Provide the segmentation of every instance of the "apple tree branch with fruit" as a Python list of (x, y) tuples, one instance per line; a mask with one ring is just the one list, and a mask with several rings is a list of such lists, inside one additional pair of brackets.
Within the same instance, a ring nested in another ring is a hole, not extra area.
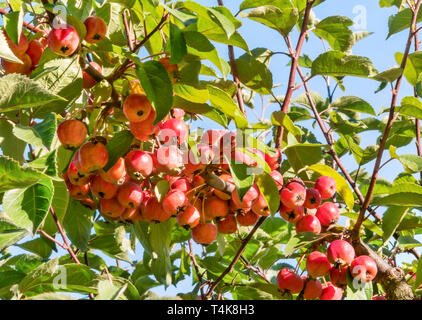
[[(0, 132), (0, 299), (70, 299), (69, 292), (88, 299), (156, 299), (155, 286), (178, 286), (182, 280), (192, 279), (192, 289), (178, 294), (177, 299), (354, 300), (415, 300), (422, 295), (422, 262), (418, 250), (422, 228), (422, 153), (420, 132), (422, 56), (419, 51), (418, 24), (422, 1), (380, 1), (380, 6), (396, 8), (388, 24), (389, 36), (407, 32), (407, 42), (395, 56), (398, 66), (379, 73), (369, 58), (350, 53), (353, 45), (371, 32), (352, 32), (352, 19), (337, 15), (316, 18), (316, 9), (332, 0), (243, 0), (232, 11), (220, 0), (206, 7), (199, 1), (164, 1), (154, 0), (102, 1), (12, 0), (0, 2), (1, 25)], [(346, 89), (344, 79), (356, 77), (379, 83), (378, 93), (390, 85), (392, 94), (387, 108), (377, 115), (370, 104), (358, 96), (343, 96), (337, 91)], [(239, 30), (243, 22), (262, 24), (268, 32), (277, 32), (281, 52), (250, 47)], [(290, 71), (280, 89), (273, 81), (272, 57), (282, 54)], [(403, 166), (394, 181), (386, 181), (379, 172), (392, 161)], [(312, 59), (305, 53), (312, 38), (322, 42), (325, 49)], [(377, 145), (364, 146), (360, 136), (368, 131), (379, 136)], [(326, 96), (311, 90), (314, 80), (324, 81)], [(398, 149), (416, 143), (413, 154), (402, 154)], [(412, 96), (400, 96), (404, 84), (413, 87)], [(269, 105), (275, 107), (270, 119), (264, 118)]]

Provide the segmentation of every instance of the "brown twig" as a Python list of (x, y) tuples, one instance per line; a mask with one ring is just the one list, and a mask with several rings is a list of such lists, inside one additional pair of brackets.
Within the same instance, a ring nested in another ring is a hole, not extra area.
[(205, 296), (204, 290), (202, 285), (203, 281), (202, 275), (200, 274), (199, 270), (199, 266), (196, 260), (194, 253), (193, 246), (191, 238), (188, 242), (189, 244), (189, 251), (190, 249), (189, 256), (193, 264), (195, 271), (197, 275), (200, 286), (201, 299), (204, 300)]
[(130, 50), (132, 51), (134, 50), (133, 43), (130, 36), (130, 27), (129, 29), (126, 13), (126, 11), (123, 11), (122, 14), (124, 25), (126, 35), (127, 39), (127, 42)]

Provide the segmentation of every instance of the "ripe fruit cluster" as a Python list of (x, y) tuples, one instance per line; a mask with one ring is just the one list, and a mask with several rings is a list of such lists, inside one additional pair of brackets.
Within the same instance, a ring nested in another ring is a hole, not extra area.
[[(47, 36), (29, 41), (23, 32), (21, 34), (19, 38), (19, 43), (15, 44), (9, 37), (5, 30), (3, 32), (9, 47), (16, 57), (20, 59), (22, 63), (12, 62), (2, 59), (1, 63), (7, 74), (13, 73), (17, 73), (29, 76), (37, 65), (46, 47), (55, 53), (61, 56), (69, 56), (76, 52), (80, 45), (80, 38), (76, 29), (72, 25), (67, 24), (60, 25), (50, 30)], [(103, 39), (107, 32), (107, 26), (103, 19), (93, 16), (87, 18), (84, 22), (87, 32), (84, 39), (87, 43), (93, 44)], [(83, 74), (84, 88), (90, 88), (97, 82), (84, 72)], [(91, 62), (92, 66), (101, 74), (101, 68), (96, 62)]]
[(23, 32), (20, 35), (18, 44), (16, 44), (10, 39), (5, 30), (4, 29), (3, 33), (11, 50), (15, 55), (18, 58), (22, 61), (22, 63), (12, 62), (2, 59), (1, 64), (6, 72), (7, 73), (16, 73), (26, 75), (30, 75), (37, 65), (45, 48), (47, 44), (45, 37), (38, 40), (36, 39), (29, 41)]
[[(278, 273), (277, 282), (279, 289), (284, 292), (288, 291), (292, 294), (301, 294), (304, 299), (337, 300), (341, 300), (343, 296), (343, 290), (346, 286), (348, 282), (348, 277), (355, 279), (360, 283), (366, 283), (371, 281), (377, 276), (377, 267), (375, 262), (371, 257), (364, 255), (355, 257), (355, 251), (351, 244), (344, 240), (335, 240), (329, 244), (325, 254), (319, 251), (313, 251), (307, 256), (306, 263), (306, 267), (307, 275), (301, 276), (289, 268), (284, 268)], [(323, 284), (318, 278), (323, 278)], [(325, 280), (329, 277), (329, 281)]]

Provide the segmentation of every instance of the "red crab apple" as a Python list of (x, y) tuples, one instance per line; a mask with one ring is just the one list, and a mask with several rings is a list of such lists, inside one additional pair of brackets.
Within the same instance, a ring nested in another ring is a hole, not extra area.
[(236, 217), (237, 219), (238, 224), (242, 226), (253, 226), (258, 220), (260, 216), (251, 210), (248, 211), (243, 213), (238, 213)]
[(318, 235), (321, 231), (321, 225), (317, 217), (316, 217), (312, 215), (306, 215), (296, 223), (296, 231), (297, 233), (306, 232), (312, 232)]
[(321, 204), (322, 199), (320, 194), (319, 191), (313, 188), (308, 188), (306, 191), (306, 199), (304, 205), (307, 209), (313, 209), (318, 208)]
[(125, 163), (125, 159), (121, 157), (120, 157), (113, 166), (106, 171), (102, 170), (100, 172), (101, 175), (104, 180), (115, 184), (121, 184), (124, 180), (125, 177), (127, 173)]
[(90, 44), (96, 43), (103, 39), (105, 37), (107, 30), (107, 26), (105, 22), (102, 18), (94, 16), (89, 16), (84, 22), (86, 29), (87, 32), (84, 39), (88, 43), (92, 43)]
[(162, 207), (164, 211), (172, 216), (176, 216), (178, 213), (183, 211), (187, 205), (188, 204), (188, 200), (184, 192), (183, 192), (179, 190), (170, 190), (164, 197), (162, 201)]
[(59, 140), (64, 148), (68, 149), (77, 148), (85, 141), (87, 133), (87, 129), (84, 123), (78, 120), (65, 120), (58, 126), (57, 133)]
[(279, 272), (276, 279), (279, 289), (283, 292), (289, 292), (292, 294), (296, 294), (301, 292), (304, 286), (304, 280), (297, 274), (292, 270), (289, 268), (284, 268), (279, 271)]
[(326, 255), (325, 254), (318, 251), (313, 251), (315, 252), (311, 252), (307, 258), (306, 263), (306, 268), (308, 273), (311, 277), (316, 278), (322, 276), (322, 277), (328, 274), (331, 267), (331, 265)]
[(144, 121), (148, 118), (153, 108), (151, 104), (146, 95), (140, 94), (130, 94), (125, 100), (123, 104), (123, 112), (127, 119), (131, 122), (135, 122), (135, 123)]
[(96, 175), (91, 181), (91, 191), (97, 198), (102, 199), (109, 199), (113, 198), (117, 194), (118, 188), (118, 186), (112, 183), (106, 181), (100, 176), (102, 175)]
[(178, 224), (186, 229), (193, 228), (197, 226), (200, 222), (200, 213), (196, 207), (192, 205), (189, 205), (185, 207), (183, 211), (179, 212), (177, 216), (177, 222)]
[(305, 283), (303, 293), (303, 298), (307, 300), (311, 300), (319, 298), (322, 292), (322, 285), (319, 279), (308, 279), (305, 277), (304, 279)]
[(188, 129), (184, 121), (174, 118), (166, 121), (160, 124), (159, 127), (158, 137), (161, 143), (165, 144), (170, 142), (172, 144), (172, 139), (176, 139), (177, 143), (181, 143), (185, 142), (188, 134)]
[(61, 28), (53, 28), (50, 32), (47, 39), (49, 48), (55, 53), (62, 56), (68, 56), (74, 53), (78, 47), (80, 39), (78, 34), (75, 28), (70, 25), (65, 26), (67, 27)]
[(305, 201), (306, 197), (306, 191), (305, 187), (301, 184), (295, 181), (291, 182), (289, 182), (281, 191), (280, 195), (282, 203), (287, 207), (293, 209), (294, 209), (303, 205)]
[(331, 242), (327, 250), (327, 257), (330, 262), (338, 266), (345, 266), (350, 265), (355, 257), (355, 251), (351, 244), (346, 241), (342, 240), (336, 240)]
[(227, 215), (228, 215), (229, 211), (230, 211), (228, 202), (224, 200), (222, 200), (218, 197), (213, 195), (211, 196), (210, 196), (205, 199), (204, 208), (204, 213), (207, 220), (212, 220), (218, 217), (223, 217)]
[(79, 171), (84, 172), (93, 172), (97, 170), (101, 169), (107, 164), (108, 160), (108, 152), (106, 148), (103, 143), (96, 141), (88, 142), (82, 145), (79, 151), (78, 156), (75, 163)]
[(322, 292), (320, 298), (320, 300), (341, 300), (343, 295), (343, 290), (340, 288), (335, 286), (330, 282), (328, 282), (322, 285)]
[(199, 244), (205, 245), (209, 245), (210, 244), (216, 239), (217, 235), (217, 229), (215, 225), (211, 223), (199, 223), (197, 226), (192, 229), (192, 237), (195, 242)]
[(287, 207), (283, 204), (281, 204), (279, 211), (281, 217), (285, 220), (291, 223), (295, 223), (299, 221), (304, 215), (304, 207), (302, 206), (292, 209)]
[(126, 155), (125, 160), (126, 169), (128, 173), (133, 179), (138, 180), (143, 179), (151, 175), (153, 168), (153, 159), (149, 153), (139, 150), (132, 150)]
[(116, 197), (111, 199), (101, 199), (100, 202), (100, 212), (104, 215), (112, 218), (116, 218), (121, 216), (125, 211), (126, 208), (121, 205), (118, 201)]
[(252, 210), (255, 213), (262, 216), (269, 216), (271, 213), (266, 200), (262, 194), (263, 193), (259, 193), (259, 196), (253, 201)]
[(340, 217), (340, 210), (337, 206), (337, 205), (331, 202), (326, 202), (323, 204), (317, 209), (316, 216), (319, 220), (322, 226), (326, 226), (327, 227), (334, 223), (336, 223)]
[(329, 272), (330, 276), (330, 281), (336, 286), (342, 288), (346, 286), (347, 284), (347, 280), (348, 266), (342, 267), (333, 266), (330, 270)]
[(376, 264), (374, 260), (370, 257), (366, 255), (361, 255), (353, 260), (350, 267), (351, 275), (354, 277), (359, 277), (362, 281), (369, 282), (371, 281), (376, 277), (378, 269)]
[(28, 49), (26, 52), (31, 59), (33, 67), (34, 65), (35, 67), (38, 63), (40, 59), (45, 48), (43, 44), (38, 40), (32, 40), (29, 44)]
[(322, 176), (317, 179), (315, 183), (314, 188), (320, 192), (322, 199), (328, 199), (332, 197), (336, 192), (336, 183), (334, 179), (328, 176)]
[(171, 215), (164, 211), (161, 204), (156, 197), (152, 197), (146, 201), (143, 202), (141, 206), (141, 211), (143, 216), (149, 221), (151, 221), (157, 223), (166, 221), (170, 219)]
[(151, 138), (150, 137), (154, 132), (154, 126), (153, 124), (156, 114), (154, 109), (152, 109), (149, 115), (144, 121), (138, 122), (129, 122), (129, 127), (131, 132), (134, 136), (137, 139), (141, 141), (147, 141)]
[(131, 208), (136, 207), (140, 205), (143, 199), (143, 192), (139, 185), (133, 182), (127, 182), (119, 188), (117, 195), (117, 198), (119, 202), (123, 207), (127, 208)]
[(236, 232), (237, 230), (237, 222), (235, 217), (234, 214), (229, 214), (219, 220), (218, 220), (217, 224), (218, 232), (222, 234), (232, 234)]

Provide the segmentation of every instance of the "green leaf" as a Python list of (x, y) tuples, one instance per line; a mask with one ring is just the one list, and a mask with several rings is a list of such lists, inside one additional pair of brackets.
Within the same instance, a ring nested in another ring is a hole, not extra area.
[(142, 63), (136, 63), (136, 73), (148, 98), (156, 112), (156, 117), (153, 124), (156, 124), (164, 118), (169, 112), (172, 106), (173, 100), (172, 85), (168, 74), (163, 64), (157, 61), (151, 61), (153, 60)]
[(259, 93), (264, 94), (270, 94), (273, 86), (273, 77), (271, 72), (268, 68), (266, 64), (258, 60), (256, 56), (254, 56), (255, 51), (253, 49), (252, 54), (254, 55), (245, 54), (236, 59), (236, 66), (239, 79), (244, 85), (253, 90)]
[(233, 119), (236, 124), (237, 128), (246, 128), (249, 124), (247, 120), (239, 108), (233, 101), (231, 97), (225, 92), (219, 88), (215, 86), (208, 84), (207, 86), (209, 93), (209, 98), (213, 107), (227, 115), (229, 117)]
[[(382, 237), (384, 233), (383, 234), (383, 230), (371, 220), (367, 219), (365, 219), (363, 223), (364, 227), (378, 235)], [(343, 212), (342, 215), (350, 218), (355, 221), (357, 221), (359, 215), (357, 213), (353, 212)]]
[(340, 194), (343, 199), (350, 210), (353, 210), (354, 204), (354, 200), (353, 193), (345, 179), (336, 171), (329, 166), (325, 165), (316, 164), (308, 167), (308, 169), (322, 175), (328, 176), (332, 177), (335, 181), (337, 186), (337, 193)]
[(400, 236), (397, 240), (398, 243), (401, 248), (405, 249), (409, 249), (422, 246), (422, 243), (412, 237), (408, 236)]
[(27, 235), (28, 233), (27, 231), (21, 228), (16, 227), (5, 214), (5, 213), (0, 211), (0, 251), (14, 244), (19, 241)]
[(389, 207), (386, 211), (383, 216), (382, 223), (382, 229), (384, 233), (383, 237), (384, 239), (384, 245), (386, 245), (393, 234), (394, 234), (401, 222), (407, 214), (409, 210), (409, 208), (404, 207), (400, 207), (392, 206), (394, 207)]
[(340, 111), (344, 110), (348, 110), (365, 113), (370, 114), (375, 116), (376, 114), (374, 110), (370, 104), (364, 100), (358, 97), (354, 96), (345, 96), (338, 98), (332, 105), (332, 107), (340, 110)]
[(62, 293), (46, 292), (48, 293), (43, 293), (33, 296), (23, 299), (25, 300), (75, 300), (75, 298), (69, 295), (67, 295)]
[[(60, 223), (63, 223), (65, 216), (68, 211), (68, 207), (70, 202), (70, 198), (69, 193), (66, 186), (64, 182), (53, 181), (54, 189), (54, 193), (52, 201), (52, 206), (58, 219)], [(57, 226), (52, 216), (53, 215), (48, 215), (43, 225), (42, 229), (48, 234), (53, 235), (58, 232)]]
[(3, 17), (4, 25), (7, 34), (13, 43), (17, 45), (19, 44), (19, 42), (22, 30), (23, 18), (24, 14), (24, 10), (21, 9), (20, 11), (14, 11), (2, 16)]
[[(412, 53), (408, 55), (405, 69), (404, 70), (404, 74), (407, 80), (412, 86), (416, 86), (418, 82), (419, 81), (420, 81), (419, 77), (422, 71), (422, 52), (418, 51)], [(403, 53), (397, 52), (395, 55), (396, 62), (401, 65), (402, 64), (402, 60), (404, 56)]]
[(246, 17), (250, 19), (258, 22), (278, 31), (283, 36), (287, 36), (290, 32), (297, 22), (299, 18), (299, 14), (297, 8), (280, 8), (275, 6), (269, 5), (264, 5), (250, 11), (246, 13), (241, 13), (241, 17)]
[(241, 11), (253, 8), (256, 8), (260, 6), (267, 5), (271, 5), (276, 6), (280, 8), (292, 8), (292, 3), (288, 0), (244, 0), (241, 4), (239, 10)]
[(42, 179), (47, 177), (40, 172), (28, 167), (21, 167), (18, 162), (9, 158), (4, 156), (0, 156), (0, 193), (11, 189), (20, 188), (24, 188), (29, 186), (37, 182)]
[(243, 201), (243, 197), (252, 186), (254, 182), (254, 174), (252, 174), (250, 167), (243, 163), (236, 163), (236, 159), (229, 159), (225, 158), (228, 162), (230, 169), (240, 200)]
[(392, 83), (393, 82), (400, 77), (403, 73), (403, 69), (401, 68), (392, 68), (390, 69), (385, 71), (377, 74), (378, 75), (373, 76), (372, 79), (383, 82), (388, 82)]
[(302, 136), (303, 132), (299, 127), (294, 124), (294, 123), (288, 115), (282, 111), (276, 111), (272, 113), (271, 119), (273, 124), (275, 125), (282, 126), (289, 132), (293, 135), (298, 138)]
[(372, 300), (373, 294), (373, 289), (372, 282), (364, 282), (357, 279), (353, 279), (349, 272), (348, 271), (347, 278), (347, 286), (346, 290), (347, 300)]
[(170, 22), (170, 43), (171, 53), (169, 63), (172, 64), (176, 64), (180, 63), (187, 53), (187, 49), (185, 40), (183, 34), (179, 28), (174, 24)]
[(272, 214), (276, 213), (278, 211), (280, 204), (280, 195), (276, 184), (274, 180), (268, 173), (264, 172), (263, 174), (256, 176), (256, 183), (261, 193), (264, 197)]
[(24, 151), (27, 144), (13, 135), (9, 133), (11, 133), (15, 125), (14, 123), (5, 119), (0, 119), (0, 147), (2, 151), (3, 155), (7, 156), (12, 158), (22, 164), (24, 160)]
[(17, 57), (15, 55), (9, 47), (6, 38), (3, 33), (4, 32), (0, 32), (0, 58), (4, 59), (11, 62), (18, 63), (22, 63), (22, 61)]
[(216, 49), (208, 39), (204, 35), (199, 32), (195, 31), (182, 31), (187, 45), (189, 55), (190, 54), (195, 55), (203, 59), (207, 59), (211, 61), (222, 73), (224, 73), (223, 66), (219, 57)]
[(123, 131), (116, 132), (107, 144), (106, 147), (109, 155), (109, 159), (106, 165), (103, 169), (106, 171), (112, 167), (117, 161), (120, 157), (124, 156), (127, 151), (134, 140), (133, 136), (129, 130), (121, 130)]
[(162, 179), (164, 180), (161, 180), (155, 185), (154, 189), (154, 193), (157, 198), (158, 201), (161, 202), (170, 189), (170, 185), (169, 181)]
[(180, 83), (176, 83), (173, 87), (174, 91), (175, 94), (183, 99), (196, 103), (200, 103), (199, 104), (207, 102), (209, 99), (209, 94), (207, 89), (198, 89), (190, 85)]
[(368, 58), (354, 55), (347, 55), (346, 53), (339, 51), (330, 51), (320, 55), (313, 61), (312, 68), (312, 76), (318, 75), (341, 76), (371, 77), (378, 73), (372, 63)]
[(410, 96), (406, 97), (404, 97), (401, 102), (401, 106), (399, 109), (399, 113), (406, 116), (415, 117), (419, 119), (422, 119), (422, 104), (419, 100), (418, 98)]
[(325, 237), (325, 235), (318, 235), (312, 232), (301, 232), (303, 233), (296, 234), (291, 238), (290, 239), (287, 243), (284, 250), (284, 254), (287, 256), (291, 255), (292, 253), (301, 248), (321, 239)]
[[(389, 29), (389, 33), (388, 34), (387, 39), (392, 36), (392, 35), (404, 30), (410, 28), (411, 23), (412, 19), (412, 14), (413, 14), (410, 8), (406, 8), (400, 11), (395, 15), (390, 16), (388, 24)], [(416, 22), (418, 22), (422, 21), (422, 13), (420, 10)]]
[(351, 49), (351, 47), (353, 44), (353, 32), (348, 28), (353, 25), (353, 21), (350, 18), (341, 16), (331, 16), (322, 20), (315, 26), (314, 33), (319, 37), (326, 40), (330, 45), (332, 49), (345, 52)]
[(47, 292), (62, 291), (86, 293), (96, 293), (96, 274), (85, 265), (81, 264), (74, 264), (58, 265), (58, 258), (55, 258), (41, 265), (36, 269), (27, 274), (25, 278), (19, 283), (19, 291), (24, 294), (30, 296)]
[(56, 133), (57, 129), (56, 115), (51, 113), (41, 122), (36, 124), (33, 126), (28, 126), (16, 125), (13, 129), (13, 134), (18, 138), (36, 147), (45, 149), (50, 150), (54, 138)]
[(7, 215), (15, 225), (27, 230), (33, 234), (35, 234), (48, 213), (51, 203), (53, 195), (53, 185), (51, 180), (42, 180), (37, 183), (27, 188), (21, 189), (15, 189), (5, 192), (3, 199), (3, 207)]
[(67, 235), (71, 241), (79, 250), (83, 251), (87, 251), (88, 247), (88, 242), (90, 237), (91, 231), (93, 225), (92, 221), (93, 211), (88, 208), (84, 206), (78, 201), (71, 198), (67, 211), (63, 220), (63, 226), (65, 230)]
[(36, 106), (41, 106), (53, 101), (65, 100), (63, 98), (49, 91), (49, 90), (38, 83), (22, 75), (16, 74), (9, 74), (0, 78), (0, 112), (12, 111), (19, 110), (23, 108), (30, 108)]
[(41, 237), (36, 239), (25, 242), (18, 245), (21, 248), (36, 254), (42, 258), (47, 259), (55, 248), (55, 244), (51, 240), (47, 240), (46, 238)]

